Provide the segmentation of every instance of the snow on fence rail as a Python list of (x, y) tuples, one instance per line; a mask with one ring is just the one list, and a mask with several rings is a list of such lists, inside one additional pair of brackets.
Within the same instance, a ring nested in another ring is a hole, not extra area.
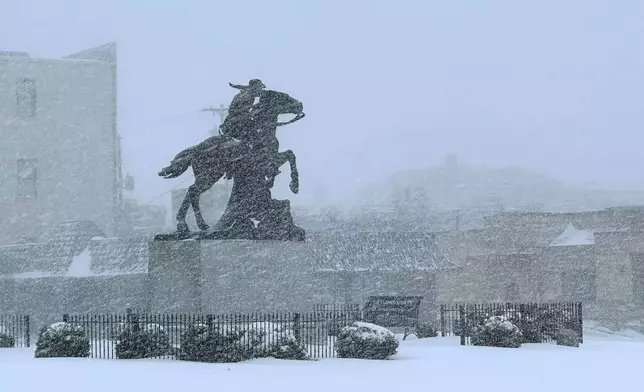
[(18, 348), (25, 347), (30, 347), (30, 317), (27, 315), (4, 315), (0, 314), (0, 347), (4, 347), (6, 346)]
[(565, 328), (575, 330), (579, 335), (583, 344), (583, 308), (581, 302), (563, 302), (559, 303), (501, 303), (440, 305), (440, 328), (441, 336), (460, 336), (461, 345), (469, 345), (471, 341), (471, 336), (473, 329), (489, 316), (505, 316), (516, 325), (525, 334), (527, 330), (536, 335), (536, 340), (543, 342), (548, 342), (552, 341), (557, 331)]
[[(176, 359), (181, 352), (182, 335), (190, 326), (205, 325), (213, 329), (243, 331), (254, 330), (267, 332), (263, 344), (268, 346), (292, 333), (298, 341), (307, 347), (311, 358), (331, 358), (336, 357), (334, 345), (335, 336), (341, 327), (351, 324), (361, 318), (360, 312), (352, 309), (327, 309), (304, 313), (261, 313), (239, 314), (192, 314), (184, 313), (162, 314), (151, 314), (129, 310), (124, 314), (93, 314), (63, 315), (63, 321), (84, 328), (90, 340), (91, 347), (90, 358), (116, 359), (115, 347), (119, 334), (126, 328), (137, 329), (150, 324), (157, 325), (167, 333), (172, 349), (170, 354), (154, 358)], [(250, 339), (245, 344), (251, 344)]]

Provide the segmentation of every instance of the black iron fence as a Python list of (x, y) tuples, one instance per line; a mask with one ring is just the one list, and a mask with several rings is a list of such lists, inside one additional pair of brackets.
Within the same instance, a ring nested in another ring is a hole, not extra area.
[(564, 329), (572, 329), (578, 333), (583, 344), (583, 314), (582, 303), (574, 303), (501, 303), (440, 305), (440, 328), (441, 336), (460, 336), (461, 345), (469, 345), (472, 332), (476, 326), (480, 325), (486, 318), (493, 316), (505, 316), (517, 326), (529, 342), (538, 343), (552, 341), (559, 330)]
[(306, 348), (311, 358), (332, 358), (336, 356), (334, 345), (336, 335), (340, 329), (360, 319), (360, 311), (351, 307), (346, 309), (319, 309), (310, 313), (281, 313), (223, 314), (219, 315), (207, 314), (159, 314), (137, 313), (131, 310), (124, 314), (96, 314), (63, 315), (63, 321), (84, 328), (90, 340), (90, 357), (110, 359), (118, 357), (117, 343), (127, 334), (143, 328), (162, 331), (162, 339), (169, 341), (170, 349), (161, 355), (151, 356), (155, 358), (176, 359), (181, 357), (182, 340), (190, 327), (201, 325), (222, 331), (246, 331), (248, 336), (241, 340), (241, 344), (256, 347), (258, 343), (253, 337), (259, 333), (264, 337), (259, 344), (267, 348), (284, 339), (294, 338)]
[(5, 347), (16, 347), (14, 348), (30, 347), (30, 317), (27, 315), (0, 315), (0, 348)]

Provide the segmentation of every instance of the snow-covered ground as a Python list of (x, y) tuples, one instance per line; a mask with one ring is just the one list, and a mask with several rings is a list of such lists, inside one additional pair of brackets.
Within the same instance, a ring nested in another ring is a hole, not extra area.
[(640, 336), (615, 336), (600, 331), (586, 335), (586, 342), (581, 348), (569, 348), (552, 345), (528, 344), (519, 349), (505, 349), (459, 346), (457, 337), (402, 341), (397, 357), (388, 361), (374, 361), (331, 359), (314, 362), (301, 362), (266, 359), (234, 364), (208, 364), (161, 360), (33, 359), (33, 349), (0, 349), (0, 391), (94, 392), (167, 391), (201, 390), (208, 391), (314, 392), (403, 391), (407, 389), (423, 391), (494, 391), (510, 389), (526, 392), (635, 390), (641, 383), (641, 360), (644, 356), (644, 339)]

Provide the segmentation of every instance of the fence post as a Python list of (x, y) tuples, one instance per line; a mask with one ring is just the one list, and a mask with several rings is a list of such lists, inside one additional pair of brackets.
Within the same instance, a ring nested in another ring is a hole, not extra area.
[(127, 307), (126, 312), (126, 316), (127, 322), (131, 328), (132, 332), (136, 333), (139, 332), (139, 325), (138, 314), (134, 313), (132, 309)]
[(467, 322), (465, 322), (465, 312), (463, 306), (464, 305), (458, 305), (459, 313), (459, 319), (461, 326), (460, 346), (461, 345), (466, 345), (466, 336), (467, 332), (466, 331), (468, 327), (467, 326)]
[(213, 329), (213, 316), (212, 314), (208, 314), (207, 316), (206, 314), (206, 325), (208, 329), (208, 331), (212, 331)]
[(30, 347), (30, 317), (29, 315), (25, 315), (24, 317), (25, 333), (25, 343), (26, 347)]
[(445, 305), (441, 304), (440, 307), (440, 321), (441, 337), (445, 337)]
[(301, 336), (300, 313), (294, 313), (293, 316), (294, 333), (296, 341), (300, 342)]
[(63, 321), (64, 323), (68, 323), (69, 321), (69, 315), (67, 314), (63, 314)]
[(580, 332), (580, 343), (582, 344), (584, 343), (583, 338), (583, 314), (582, 316), (583, 311), (583, 307), (581, 302), (580, 302), (576, 305), (578, 305), (578, 317)]

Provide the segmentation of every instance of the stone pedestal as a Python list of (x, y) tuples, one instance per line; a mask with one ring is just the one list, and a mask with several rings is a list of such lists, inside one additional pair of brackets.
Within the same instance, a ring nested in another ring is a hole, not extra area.
[(152, 312), (191, 312), (218, 313), (279, 312), (299, 312), (310, 311), (317, 298), (315, 263), (308, 243), (300, 241), (234, 240), (153, 241), (150, 246), (150, 307)]
[(149, 290), (150, 310), (154, 312), (200, 312), (202, 307), (201, 300), (201, 285), (202, 279), (200, 242), (195, 241), (152, 241), (149, 247)]

